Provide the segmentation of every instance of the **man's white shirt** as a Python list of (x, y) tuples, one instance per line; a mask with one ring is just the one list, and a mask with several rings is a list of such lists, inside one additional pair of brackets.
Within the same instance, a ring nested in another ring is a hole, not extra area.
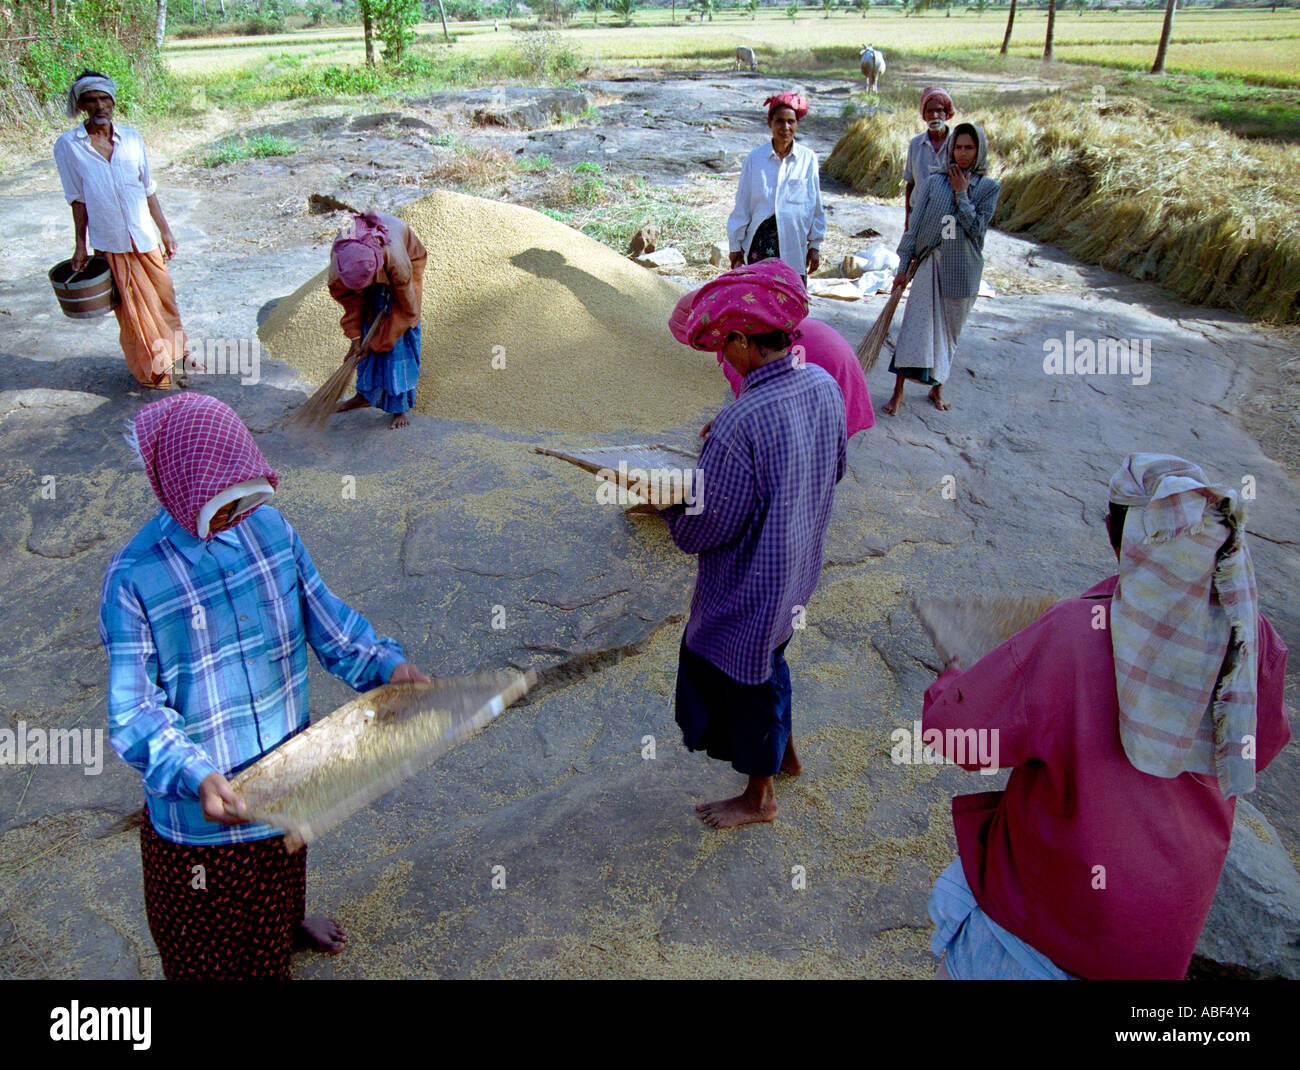
[(818, 249), (827, 228), (821, 199), (816, 152), (796, 142), (785, 158), (778, 157), (770, 141), (750, 151), (743, 163), (733, 212), (727, 221), (730, 251), (743, 251), (747, 257), (756, 229), (770, 216), (775, 215), (782, 260), (802, 277), (806, 272), (806, 255), (809, 249)]
[(94, 148), (83, 124), (61, 135), (56, 142), (53, 151), (67, 203), (82, 201), (86, 205), (88, 221), (88, 249), (124, 253), (133, 251), (148, 252), (158, 245), (159, 235), (148, 208), (147, 198), (156, 192), (157, 187), (150, 174), (143, 140), (135, 128), (114, 124), (112, 161), (107, 160)]

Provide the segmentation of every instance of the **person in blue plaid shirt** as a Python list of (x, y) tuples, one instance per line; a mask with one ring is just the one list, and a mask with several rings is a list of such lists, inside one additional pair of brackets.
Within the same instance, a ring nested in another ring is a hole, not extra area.
[(685, 746), (729, 762), (749, 780), (740, 796), (696, 806), (701, 819), (716, 829), (775, 819), (774, 777), (779, 770), (795, 776), (802, 771), (792, 740), (790, 675), (783, 655), (794, 628), (818, 582), (835, 489), (846, 468), (846, 421), (844, 400), (833, 376), (790, 353), (792, 334), (809, 309), (799, 275), (776, 258), (729, 271), (697, 291), (684, 332), (689, 346), (719, 352), (743, 378), (742, 393), (709, 424), (699, 462), (694, 513), (681, 504), (662, 511), (676, 546), (699, 557), (697, 581), (679, 655), (675, 707)]
[(305, 917), (306, 849), (287, 855), (278, 829), (248, 820), (227, 779), (309, 726), (307, 649), (310, 645), (325, 668), (360, 692), (387, 682), (427, 681), (392, 639), (380, 639), (366, 620), (328, 591), (295, 530), (267, 504), (279, 481), (237, 415), (215, 398), (186, 393), (144, 407), (134, 421), (131, 438), (163, 508), (109, 564), (102, 591), (99, 631), (109, 659), (108, 704), (110, 742), (121, 757), (143, 775), (146, 805), (141, 840), (147, 918), (168, 979), (287, 978), (294, 941), (340, 952), (346, 936), (332, 919)]

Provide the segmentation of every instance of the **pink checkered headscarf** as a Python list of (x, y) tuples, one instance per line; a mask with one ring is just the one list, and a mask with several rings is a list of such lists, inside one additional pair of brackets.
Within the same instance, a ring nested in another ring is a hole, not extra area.
[(775, 330), (793, 331), (808, 314), (808, 300), (799, 275), (777, 257), (753, 264), (740, 266), (723, 274), (680, 301), (669, 323), (670, 330), (678, 341), (699, 350), (716, 352), (722, 349), (731, 331), (747, 335), (760, 334)]
[(173, 519), (194, 537), (207, 538), (214, 502), (237, 501), (235, 514), (241, 521), (271, 496), (279, 480), (234, 410), (216, 398), (187, 392), (159, 400), (142, 408), (133, 422), (134, 443), (156, 496)]
[(373, 212), (356, 216), (333, 242), (332, 253), (340, 279), (350, 290), (360, 290), (370, 285), (384, 261), (383, 247), (389, 242), (387, 230)]

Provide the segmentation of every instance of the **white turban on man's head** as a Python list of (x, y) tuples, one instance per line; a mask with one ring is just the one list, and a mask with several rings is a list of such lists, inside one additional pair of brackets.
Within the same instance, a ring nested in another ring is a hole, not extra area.
[(87, 74), (75, 80), (69, 91), (67, 109), (69, 116), (75, 118), (80, 110), (80, 98), (88, 92), (97, 91), (107, 93), (115, 102), (118, 90), (118, 85), (113, 79), (97, 74)]

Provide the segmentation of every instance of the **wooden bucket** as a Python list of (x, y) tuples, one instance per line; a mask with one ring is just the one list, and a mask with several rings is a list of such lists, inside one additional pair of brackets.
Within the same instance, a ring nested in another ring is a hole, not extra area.
[(62, 261), (47, 273), (64, 315), (76, 319), (89, 319), (109, 314), (121, 303), (107, 259), (100, 256), (91, 256), (80, 272), (73, 272), (71, 259)]

